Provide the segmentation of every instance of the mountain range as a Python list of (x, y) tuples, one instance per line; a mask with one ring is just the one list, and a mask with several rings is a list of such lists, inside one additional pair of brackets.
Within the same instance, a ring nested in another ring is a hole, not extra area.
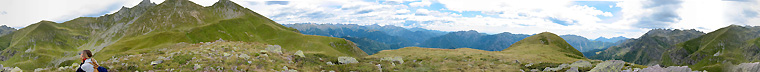
[[(405, 28), (389, 25), (384, 26), (374, 25), (363, 25), (365, 26), (354, 24), (325, 24), (303, 23), (299, 23), (295, 24), (283, 24), (286, 26), (295, 28), (304, 34), (336, 37), (367, 38), (362, 41), (352, 41), (358, 43), (360, 48), (364, 49), (369, 54), (374, 54), (376, 51), (396, 49), (404, 47), (413, 46), (433, 48), (451, 49), (458, 48), (470, 48), (491, 51), (499, 51), (505, 49), (514, 43), (531, 35), (523, 34), (514, 34), (507, 32), (496, 34), (491, 34), (481, 33), (473, 30), (467, 31), (446, 32), (419, 28)], [(569, 43), (580, 51), (587, 51), (589, 50), (606, 48), (610, 46), (616, 45), (617, 42), (613, 42), (593, 41), (577, 35), (562, 35), (561, 37), (565, 39)], [(372, 40), (375, 42), (385, 43), (383, 44), (361, 43), (358, 42), (370, 42), (367, 40)], [(384, 48), (387, 46), (375, 47), (371, 46), (388, 45), (389, 48)], [(626, 39), (621, 37), (615, 37), (615, 39)], [(372, 44), (370, 45), (360, 45), (362, 44)], [(368, 51), (370, 48), (375, 50)], [(361, 39), (353, 39), (357, 40)]]

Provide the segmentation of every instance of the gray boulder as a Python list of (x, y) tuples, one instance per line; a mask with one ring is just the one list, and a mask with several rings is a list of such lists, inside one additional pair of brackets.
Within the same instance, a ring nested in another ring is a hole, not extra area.
[(152, 60), (151, 65), (155, 65), (159, 64), (163, 62), (163, 60), (156, 60), (158, 61), (153, 61)]
[(352, 57), (338, 57), (338, 62), (342, 64), (357, 63), (359, 62), (354, 58)]
[(753, 63), (742, 63), (738, 65), (730, 67), (728, 71), (727, 69), (726, 71), (737, 72), (760, 72), (760, 62), (757, 62)]
[(305, 57), (305, 54), (304, 56), (303, 51), (299, 50), (297, 52), (296, 51), (294, 55), (301, 57)]
[(570, 68), (564, 72), (579, 72), (577, 67), (572, 67)]
[(592, 67), (593, 65), (588, 61), (578, 60), (580, 61), (577, 61), (569, 65), (568, 67), (576, 67), (580, 68), (585, 67)]
[(588, 72), (620, 72), (623, 68), (625, 63), (624, 61), (616, 60), (607, 60), (609, 61), (605, 61), (596, 65), (596, 67), (595, 67), (591, 70)]
[(664, 68), (663, 68), (658, 65), (653, 65), (655, 66), (650, 66), (648, 67), (637, 71), (635, 70), (632, 72), (691, 72), (692, 70), (686, 66), (671, 66)]
[(281, 46), (277, 45), (267, 45), (267, 47), (265, 49), (270, 52), (272, 53), (281, 54), (282, 54), (282, 50)]

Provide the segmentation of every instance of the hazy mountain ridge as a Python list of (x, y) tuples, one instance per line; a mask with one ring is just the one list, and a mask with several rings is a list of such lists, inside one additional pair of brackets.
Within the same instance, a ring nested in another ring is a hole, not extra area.
[(561, 37), (571, 45), (578, 50), (582, 52), (584, 52), (596, 49), (601, 49), (606, 48), (608, 47), (617, 45), (618, 43), (613, 42), (597, 41), (592, 41), (584, 37), (579, 36), (575, 35), (563, 35), (559, 36)]
[(480, 33), (476, 31), (472, 30), (468, 31), (464, 31), (452, 32), (448, 34), (437, 37), (434, 37), (427, 40), (421, 44), (419, 45), (422, 47), (441, 48), (445, 49), (462, 48), (470, 48), (483, 50), (490, 51), (498, 51), (506, 49), (506, 48), (520, 40), (529, 36), (531, 35), (519, 34), (514, 34), (507, 32), (491, 35), (486, 34), (484, 33)]
[(621, 36), (619, 36), (617, 37), (608, 38), (600, 37), (593, 40), (594, 41), (598, 41), (607, 42), (616, 43), (623, 40), (625, 40), (629, 39)]

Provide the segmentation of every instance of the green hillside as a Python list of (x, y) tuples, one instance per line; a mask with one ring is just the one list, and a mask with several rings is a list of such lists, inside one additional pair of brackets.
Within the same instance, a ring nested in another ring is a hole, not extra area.
[(756, 62), (760, 61), (760, 55), (756, 55), (760, 52), (760, 48), (758, 48), (759, 42), (758, 36), (760, 36), (760, 27), (754, 26), (743, 26), (731, 25), (706, 34), (697, 38), (692, 39), (682, 43), (677, 44), (677, 46), (663, 53), (662, 60), (662, 65), (687, 65), (693, 69), (697, 70), (720, 71), (724, 68), (724, 64), (729, 64), (734, 65), (740, 63)]
[(96, 59), (103, 61), (110, 59), (112, 57), (147, 53), (179, 43), (198, 43), (209, 42), (219, 40), (232, 41), (255, 42), (274, 45), (280, 45), (285, 49), (298, 50), (302, 50), (306, 53), (317, 53), (332, 56), (343, 56), (362, 57), (367, 55), (350, 41), (344, 39), (338, 38), (300, 34), (296, 29), (283, 26), (261, 15), (240, 6), (228, 0), (221, 0), (212, 6), (204, 7), (187, 0), (168, 0), (160, 4), (154, 4), (146, 0), (132, 8), (123, 8), (115, 13), (106, 15), (99, 17), (83, 17), (61, 23), (56, 23), (48, 21), (44, 21), (30, 25), (11, 34), (0, 37), (1, 63), (7, 67), (17, 66), (25, 70), (30, 70), (43, 67), (55, 67), (77, 61), (77, 52), (85, 49), (94, 50)]
[(544, 32), (528, 37), (517, 42), (513, 44), (508, 48), (502, 51), (503, 52), (513, 54), (522, 54), (519, 56), (529, 56), (525, 58), (538, 58), (529, 60), (545, 60), (559, 62), (570, 62), (579, 60), (586, 59), (581, 52), (574, 48), (563, 39), (555, 34), (547, 32)]

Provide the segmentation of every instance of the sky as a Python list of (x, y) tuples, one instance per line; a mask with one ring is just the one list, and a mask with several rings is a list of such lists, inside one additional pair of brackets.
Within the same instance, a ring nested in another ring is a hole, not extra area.
[[(694, 29), (704, 32), (710, 32), (729, 25), (743, 25), (756, 26), (760, 25), (760, 18), (758, 14), (760, 10), (760, 1), (750, 0), (232, 0), (232, 1), (263, 15), (281, 24), (304, 23), (333, 23), (369, 25), (375, 24), (382, 25), (391, 25), (409, 28), (415, 27), (443, 31), (461, 31), (474, 30), (485, 33), (494, 34), (505, 32), (521, 34), (534, 34), (542, 32), (550, 32), (562, 35), (571, 34), (593, 39), (600, 37), (616, 37), (621, 36), (629, 38), (637, 38), (651, 29)], [(142, 0), (0, 0), (0, 24), (20, 28), (44, 20), (58, 22), (64, 22), (79, 17), (96, 17), (116, 12), (122, 7), (133, 7)], [(209, 6), (218, 0), (189, 0), (204, 6)], [(160, 3), (164, 0), (150, 0), (155, 3)]]

